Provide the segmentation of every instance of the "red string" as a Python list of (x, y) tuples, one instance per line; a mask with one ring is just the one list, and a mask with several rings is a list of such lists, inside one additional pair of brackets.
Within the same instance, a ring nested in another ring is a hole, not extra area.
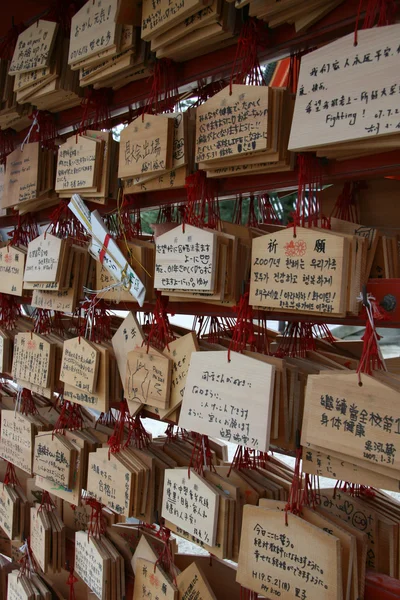
[(195, 433), (193, 433), (194, 444), (188, 469), (188, 475), (190, 478), (190, 471), (193, 470), (201, 476), (204, 476), (204, 468), (215, 471), (215, 467), (212, 463), (212, 453), (209, 442), (208, 436)]
[(142, 114), (143, 120), (145, 114), (159, 114), (165, 112), (173, 112), (178, 98), (178, 68), (177, 63), (168, 58), (155, 59), (153, 73), (151, 79), (152, 83), (150, 93)]
[(360, 223), (359, 209), (358, 208), (360, 191), (367, 188), (366, 182), (359, 181), (361, 182), (345, 182), (342, 192), (339, 195), (332, 210), (331, 216), (340, 219), (356, 223)]
[(230, 94), (232, 94), (232, 84), (266, 85), (263, 75), (258, 56), (259, 51), (266, 48), (268, 44), (268, 35), (266, 26), (264, 22), (253, 17), (249, 17), (242, 27), (237, 46), (235, 58), (232, 68), (230, 80)]
[[(397, 6), (395, 0), (368, 0), (365, 17), (363, 25), (363, 29), (368, 29), (374, 27), (375, 25), (380, 26), (387, 26), (395, 23), (396, 18)], [(354, 44), (356, 47), (358, 43), (358, 32), (362, 9), (364, 5), (364, 0), (360, 0), (358, 10), (355, 27)]]
[(77, 309), (77, 316), (76, 327), (78, 336), (87, 337), (88, 340), (95, 343), (100, 343), (112, 339), (111, 320), (111, 315), (104, 302), (95, 295), (90, 299), (86, 298)]
[(7, 330), (11, 330), (15, 328), (18, 319), (21, 315), (21, 308), (17, 298), (14, 296), (0, 293), (0, 325)]
[(225, 80), (212, 81), (207, 84), (206, 80), (199, 80), (197, 88), (195, 95), (197, 96), (197, 100), (194, 105), (194, 107), (198, 107), (226, 87), (227, 83)]
[(302, 480), (301, 463), (302, 451), (301, 447), (296, 450), (296, 458), (294, 471), (293, 478), (290, 490), (289, 495), (288, 501), (285, 507), (285, 520), (287, 525), (287, 513), (290, 512), (296, 515), (300, 514), (301, 510), (301, 498)]
[(21, 400), (20, 413), (24, 415), (34, 415), (38, 414), (38, 411), (32, 395), (32, 392), (26, 388), (23, 388), (21, 392)]
[(258, 207), (258, 200), (253, 194), (250, 195), (249, 203), (249, 207), (247, 223), (247, 227), (251, 227), (256, 228), (258, 225), (258, 219), (256, 210)]
[(30, 542), (30, 538), (28, 538), (25, 543), (24, 547), (25, 549), (25, 553), (22, 558), (18, 561), (20, 565), (20, 574), (29, 577), (33, 571), (34, 573), (38, 571), (38, 566), (35, 559), (31, 549)]
[(44, 510), (50, 512), (54, 510), (55, 510), (56, 506), (51, 497), (49, 492), (44, 490), (42, 491), (41, 502), (39, 508), (38, 507), (38, 512), (40, 512)]
[(231, 351), (241, 353), (248, 348), (253, 351), (256, 351), (254, 327), (253, 318), (253, 310), (249, 303), (249, 293), (247, 292), (242, 295), (239, 301), (239, 305), (235, 308), (237, 312), (237, 317), (235, 326), (232, 332), (232, 338), (228, 350), (228, 361), (230, 361), (230, 357)]
[(54, 426), (53, 435), (57, 433), (64, 433), (65, 430), (79, 430), (83, 428), (83, 418), (82, 409), (80, 405), (64, 400), (62, 404), (61, 409), (60, 415), (57, 421)]
[(141, 213), (137, 198), (133, 195), (124, 195), (121, 209), (118, 215), (117, 235), (118, 239), (129, 241), (132, 241), (138, 238), (143, 234), (141, 218)]
[(53, 325), (51, 317), (51, 311), (46, 309), (36, 308), (35, 309), (32, 315), (32, 318), (34, 322), (34, 330), (33, 328), (34, 333), (45, 335), (45, 334), (49, 334), (52, 330), (52, 325)]
[(30, 134), (29, 141), (32, 143), (39, 142), (43, 148), (54, 149), (55, 147), (55, 140), (57, 136), (55, 114), (45, 111), (36, 110), (29, 116), (30, 120), (35, 121), (36, 119), (36, 125), (32, 130)]
[(85, 98), (81, 101), (82, 111), (82, 116), (80, 125), (77, 133), (82, 135), (89, 129), (98, 130), (111, 128), (110, 106), (111, 98), (110, 94), (111, 92), (109, 88), (104, 88), (96, 90), (88, 87), (85, 91)]
[(91, 508), (91, 513), (88, 524), (88, 528), (87, 532), (89, 537), (100, 538), (100, 536), (105, 534), (106, 529), (106, 522), (102, 512), (103, 505), (91, 497), (86, 500), (86, 504)]
[(71, 22), (72, 18), (76, 13), (84, 4), (82, 1), (74, 0), (68, 0), (67, 2), (64, 0), (53, 0), (53, 2), (49, 12), (46, 15), (46, 20), (58, 22), (62, 30), (65, 34), (69, 34), (71, 27)]
[(144, 449), (148, 447), (151, 442), (151, 436), (145, 429), (140, 414), (134, 417), (130, 417), (128, 424), (129, 424), (127, 441), (125, 442), (124, 447), (131, 447), (139, 449)]
[(31, 213), (27, 213), (26, 215), (22, 215), (18, 214), (18, 219), (13, 231), (8, 234), (10, 238), (9, 244), (15, 246), (20, 246), (27, 247), (30, 241), (31, 241), (39, 236), (39, 231), (35, 220)]
[(110, 408), (106, 413), (102, 412), (98, 418), (95, 425), (95, 429), (98, 425), (102, 425), (106, 427), (115, 427), (115, 425), (117, 421), (114, 416), (112, 409)]
[(260, 223), (265, 224), (281, 225), (281, 220), (278, 215), (276, 211), (268, 194), (266, 193), (259, 197), (259, 205)]
[(114, 454), (120, 452), (124, 441), (125, 431), (125, 427), (129, 422), (129, 410), (125, 398), (120, 404), (119, 415), (117, 419), (114, 419), (114, 430), (108, 441), (109, 449), (109, 454)]
[(255, 592), (241, 586), (240, 587), (240, 600), (258, 600), (258, 594)]
[(170, 575), (175, 585), (177, 584), (176, 580), (177, 568), (174, 563), (174, 559), (172, 550), (171, 537), (171, 531), (163, 525), (161, 525), (159, 531), (157, 532), (157, 536), (163, 543), (163, 544), (156, 562), (155, 561), (154, 570), (155, 571), (158, 564), (162, 567), (164, 571)]
[(309, 227), (318, 226), (321, 218), (321, 209), (319, 197), (322, 186), (322, 182), (320, 164), (317, 158), (311, 154), (300, 154), (298, 157), (298, 192), (295, 212), (293, 218), (294, 234), (296, 237), (296, 226), (305, 227), (307, 223)]
[(15, 470), (15, 466), (11, 463), (7, 461), (6, 474), (5, 472), (4, 483), (6, 485), (8, 485), (21, 487), (20, 483), (17, 477)]
[(217, 192), (216, 182), (206, 177), (205, 171), (199, 170), (186, 178), (185, 184), (187, 195), (187, 203), (183, 221), (184, 225), (186, 224), (201, 228), (205, 226), (211, 229), (217, 229), (220, 224), (220, 216)]
[(365, 310), (364, 313), (367, 318), (365, 332), (362, 338), (363, 342), (363, 348), (362, 353), (357, 370), (357, 374), (365, 373), (372, 376), (374, 370), (387, 370), (379, 352), (378, 342), (382, 337), (376, 332), (375, 321), (388, 320), (389, 316), (383, 308), (378, 305), (375, 301), (369, 300), (369, 303), (372, 310), (373, 322), (372, 324)]
[(150, 326), (147, 338), (147, 352), (149, 352), (150, 345), (161, 351), (168, 347), (169, 350), (169, 343), (176, 339), (176, 337), (171, 327), (167, 313), (168, 297), (162, 296), (160, 292), (156, 292), (156, 303), (153, 312), (149, 315), (150, 319)]
[(67, 581), (67, 586), (70, 588), (69, 593), (69, 600), (76, 600), (75, 589), (75, 585), (78, 581), (77, 577), (75, 577), (73, 567), (71, 567)]
[(80, 246), (84, 246), (90, 241), (87, 233), (80, 222), (68, 207), (68, 200), (61, 200), (50, 216), (50, 222), (46, 230), (50, 234), (62, 239), (72, 239), (74, 243)]

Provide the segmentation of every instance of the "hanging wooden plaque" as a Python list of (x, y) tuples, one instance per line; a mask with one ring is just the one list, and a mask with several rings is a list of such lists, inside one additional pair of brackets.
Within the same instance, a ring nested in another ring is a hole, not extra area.
[(25, 263), (26, 253), (15, 247), (9, 245), (0, 248), (0, 293), (5, 293), (17, 296), (22, 296), (23, 292), (23, 283)]
[(126, 377), (127, 357), (128, 353), (136, 348), (141, 348), (144, 339), (142, 329), (135, 316), (131, 311), (128, 314), (112, 338), (112, 343), (117, 364), (122, 383), (124, 386)]
[(127, 400), (164, 408), (168, 406), (170, 390), (170, 386), (172, 367), (172, 361), (161, 353), (151, 347), (147, 353), (145, 348), (144, 348), (131, 351), (127, 356), (128, 361), (126, 370), (125, 391)]
[(231, 93), (229, 85), (197, 108), (196, 113), (196, 162), (199, 162), (238, 157), (248, 152), (265, 151), (267, 146), (268, 106), (269, 88), (262, 86), (240, 85), (234, 84)]
[(3, 483), (0, 483), (0, 526), (10, 540), (14, 539), (15, 533), (15, 521), (19, 507), (16, 502), (14, 502), (10, 491), (8, 486)]
[(269, 448), (270, 432), (272, 411), (275, 368), (268, 364), (234, 352), (230, 352), (230, 362), (227, 353), (219, 351), (215, 352), (201, 352), (192, 354), (179, 421), (179, 427), (266, 452)]
[(333, 536), (298, 517), (290, 513), (287, 514), (288, 527), (285, 527), (285, 516), (282, 512), (249, 505), (244, 505), (242, 531), (237, 576), (237, 581), (244, 587), (269, 598), (277, 596), (283, 600), (291, 600), (302, 596), (310, 600), (318, 600), (322, 597), (327, 600), (342, 600), (341, 548), (339, 540)]
[(20, 413), (10, 410), (2, 410), (1, 417), (0, 456), (5, 460), (10, 462), (24, 471), (32, 475), (33, 439), (33, 426), (30, 420)]
[(174, 119), (166, 117), (165, 115), (150, 115), (146, 114), (143, 118), (139, 117), (121, 131), (118, 176), (122, 178), (131, 177), (168, 170), (172, 168), (173, 154), (174, 128)]
[(93, 593), (101, 600), (107, 600), (107, 596), (105, 595), (107, 578), (106, 560), (99, 550), (93, 538), (88, 536), (87, 532), (79, 531), (75, 533), (75, 571), (81, 578)]
[(57, 485), (67, 488), (71, 487), (76, 465), (77, 452), (63, 438), (63, 436), (51, 433), (40, 433), (35, 437), (33, 463), (33, 472), (47, 479)]
[(45, 388), (49, 387), (54, 353), (51, 343), (45, 337), (32, 333), (20, 333), (15, 336), (14, 345), (14, 351), (12, 372), (13, 376), (17, 381), (20, 380)]
[(28, 244), (27, 254), (24, 277), (24, 282), (55, 282), (58, 280), (61, 255), (65, 242), (62, 240), (50, 234), (44, 233), (33, 240)]
[(39, 161), (40, 147), (39, 143), (26, 143), (22, 149), (19, 145), (12, 153), (7, 156), (6, 167), (5, 184), (4, 199), (6, 203), (2, 206), (11, 207), (23, 202), (33, 200), (39, 195)]
[(399, 109), (394, 100), (397, 92), (395, 83), (398, 70), (398, 43), (400, 24), (383, 27), (377, 27), (358, 31), (358, 44), (354, 45), (354, 33), (349, 34), (302, 57), (294, 115), (289, 143), (289, 150), (300, 151), (315, 147), (353, 140), (375, 140), (377, 136), (399, 133)]
[(127, 468), (112, 454), (109, 455), (109, 448), (103, 448), (89, 453), (88, 464), (88, 476), (86, 489), (89, 495), (118, 514), (123, 515), (127, 517), (131, 516), (131, 486), (132, 472)]
[(98, 157), (98, 144), (96, 140), (81, 136), (73, 136), (58, 148), (58, 155), (55, 186), (55, 190), (61, 192), (68, 190), (91, 188), (96, 187), (96, 153)]
[(210, 546), (214, 546), (217, 530), (217, 519), (219, 503), (219, 496), (205, 480), (191, 470), (189, 478), (187, 468), (165, 469), (162, 508), (162, 516), (181, 529), (191, 534), (204, 543)]
[(39, 19), (19, 35), (12, 60), (9, 69), (9, 75), (27, 72), (47, 67), (50, 61), (58, 27), (58, 23)]
[(64, 341), (60, 375), (60, 380), (84, 392), (92, 392), (96, 391), (97, 380), (100, 361), (100, 353), (92, 343), (82, 337), (79, 337)]
[(90, 0), (72, 17), (68, 63), (71, 64), (76, 63), (81, 60), (86, 59), (103, 51), (114, 48), (119, 44), (121, 31), (115, 20), (118, 4), (118, 0)]
[(94, 346), (100, 354), (100, 360), (97, 379), (96, 392), (89, 392), (68, 383), (64, 383), (64, 398), (70, 401), (101, 412), (107, 412), (109, 408), (110, 392), (110, 358), (108, 349), (98, 344)]
[(30, 542), (33, 555), (43, 572), (47, 572), (48, 570), (50, 550), (50, 542), (49, 535), (43, 526), (43, 523), (40, 512), (40, 505), (36, 505), (30, 508)]
[(373, 377), (361, 374), (361, 385), (358, 373), (337, 373), (331, 374), (309, 375), (306, 390), (301, 444), (306, 447), (308, 442), (327, 450), (336, 450), (348, 456), (365, 461), (365, 466), (379, 471), (381, 467), (385, 474), (388, 469), (393, 470), (393, 474), (398, 473), (400, 462), (399, 437), (400, 431), (400, 418), (398, 414), (398, 392)]
[(297, 227), (295, 238), (293, 227), (254, 239), (252, 245), (252, 259), (250, 289), (250, 305), (284, 311), (293, 309), (297, 312), (331, 314), (344, 316), (346, 309), (347, 277), (346, 263), (347, 240), (343, 237), (324, 231)]
[(189, 600), (198, 598), (200, 600), (217, 600), (217, 599), (202, 570), (199, 565), (194, 562), (177, 576), (177, 586), (182, 600)]
[(163, 290), (212, 291), (214, 287), (216, 264), (217, 239), (215, 233), (186, 225), (183, 232), (182, 224), (177, 227), (159, 236), (156, 242), (156, 259), (154, 287)]
[(158, 35), (169, 29), (177, 23), (184, 20), (203, 8), (208, 3), (203, 0), (158, 0), (157, 6), (150, 0), (144, 0), (142, 10), (142, 22), (141, 37), (145, 40), (149, 40), (153, 35)]
[(178, 600), (178, 592), (177, 588), (163, 570), (157, 565), (144, 559), (139, 558), (137, 562), (134, 591), (134, 598), (138, 600), (144, 600), (160, 598), (167, 600)]

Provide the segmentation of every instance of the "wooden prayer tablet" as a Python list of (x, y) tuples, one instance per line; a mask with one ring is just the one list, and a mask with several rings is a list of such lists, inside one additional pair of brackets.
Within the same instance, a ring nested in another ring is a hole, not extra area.
[[(287, 516), (288, 527), (285, 527), (285, 514), (278, 510), (271, 510), (246, 504), (243, 509), (243, 522), (237, 576), (237, 580), (242, 586), (266, 597), (278, 596), (284, 600), (294, 600), (299, 593), (303, 594), (307, 599), (318, 600), (322, 597), (327, 600), (342, 600), (342, 573), (340, 540), (289, 512)], [(281, 568), (284, 563), (287, 569)], [(303, 566), (299, 565), (303, 560)]]
[(296, 227), (296, 238), (293, 227), (253, 239), (250, 290), (250, 304), (254, 306), (284, 311), (291, 310), (298, 312), (328, 314), (344, 316), (346, 311), (347, 275), (347, 242), (343, 237), (324, 231)]
[(150, 347), (148, 351), (144, 348), (130, 351), (127, 356), (127, 363), (125, 384), (124, 388), (128, 402), (137, 402), (161, 408), (167, 408), (169, 400), (172, 365), (172, 360)]
[(398, 473), (400, 458), (398, 447), (398, 438), (400, 430), (400, 420), (398, 416), (398, 391), (375, 378), (362, 373), (361, 382), (357, 373), (347, 373), (322, 374), (309, 376), (306, 391), (302, 432), (302, 445), (307, 447), (307, 443), (313, 444), (323, 449), (337, 451), (349, 457), (360, 459), (367, 469), (380, 470), (385, 474)]
[(303, 151), (358, 140), (364, 140), (363, 148), (368, 151), (368, 144), (375, 143), (378, 136), (385, 136), (398, 133), (398, 116), (393, 87), (398, 69), (398, 57), (397, 50), (400, 24), (359, 31), (357, 47), (354, 43), (354, 34), (350, 34), (318, 49), (302, 57), (295, 110), (289, 144), (289, 151)]
[(157, 174), (158, 171), (165, 171), (172, 168), (174, 132), (174, 121), (173, 117), (169, 118), (164, 115), (150, 115), (146, 114), (142, 117), (139, 117), (133, 121), (125, 128), (121, 132), (118, 176), (124, 178), (151, 173)]
[(110, 394), (110, 356), (109, 351), (106, 347), (99, 344), (93, 344), (96, 350), (100, 355), (100, 360), (98, 370), (97, 381), (94, 392), (90, 392), (86, 390), (81, 386), (77, 387), (69, 383), (64, 383), (64, 399), (101, 412), (107, 412), (109, 408)]
[(154, 288), (164, 290), (170, 289), (191, 291), (210, 291), (214, 289), (215, 280), (217, 240), (216, 234), (211, 231), (206, 231), (186, 224), (183, 231), (182, 224), (177, 227), (159, 236), (156, 242), (156, 259)]
[(127, 356), (130, 351), (141, 347), (144, 339), (141, 327), (135, 316), (132, 312), (129, 312), (112, 338), (112, 343), (122, 384), (125, 386), (127, 361)]
[(137, 563), (134, 590), (134, 598), (138, 600), (146, 600), (152, 598), (163, 598), (166, 600), (178, 600), (178, 589), (160, 566), (139, 557)]
[(39, 190), (39, 165), (40, 143), (27, 143), (22, 148), (19, 146), (11, 153), (7, 156), (5, 180), (5, 189), (4, 198), (7, 202), (7, 206), (11, 206), (37, 198)]
[(192, 470), (188, 478), (188, 472), (186, 468), (165, 469), (162, 510), (162, 517), (182, 530), (191, 534), (204, 543), (210, 546), (214, 546), (217, 530), (217, 519), (220, 497), (207, 482)]
[(67, 190), (75, 190), (97, 188), (96, 174), (99, 170), (97, 166), (98, 161), (104, 157), (100, 157), (100, 147), (96, 140), (83, 136), (73, 136), (58, 148), (58, 154), (55, 186), (55, 190), (61, 192)]
[(201, 0), (182, 0), (179, 2), (175, 0), (171, 3), (170, 0), (160, 0), (156, 6), (149, 0), (144, 0), (142, 10), (142, 28), (141, 35), (143, 39), (148, 40), (154, 35), (158, 35), (167, 30), (178, 22), (182, 21), (203, 8), (208, 3)]
[(269, 448), (275, 368), (265, 363), (234, 352), (230, 352), (230, 363), (227, 352), (200, 352), (192, 354), (185, 389), (179, 422), (180, 427), (206, 435), (219, 438), (229, 442), (257, 449), (265, 453)]
[(120, 454), (124, 456), (123, 450), (117, 455), (109, 454), (109, 448), (103, 448), (89, 454), (88, 463), (88, 469), (87, 490), (89, 495), (115, 512), (126, 517), (131, 516), (132, 508), (132, 487), (133, 473), (122, 462), (118, 460)]
[(28, 246), (24, 277), (24, 281), (29, 282), (55, 282), (58, 280), (61, 254), (65, 241), (50, 234), (44, 233), (30, 242)]
[(48, 67), (53, 46), (58, 28), (58, 23), (44, 20), (38, 20), (19, 35), (12, 60), (8, 71), (11, 75)]
[(93, 344), (82, 337), (65, 340), (63, 347), (63, 352), (60, 375), (60, 380), (76, 388), (85, 392), (96, 392), (97, 379), (100, 361), (100, 353)]
[(34, 426), (29, 418), (13, 410), (2, 410), (0, 448), (0, 456), (5, 460), (10, 462), (24, 471), (32, 475), (33, 446), (34, 430)]
[(214, 161), (222, 158), (243, 156), (248, 152), (262, 151), (267, 149), (268, 109), (269, 88), (262, 86), (238, 85), (234, 84), (231, 95), (229, 85), (197, 108), (196, 117), (196, 145), (195, 158), (196, 162), (209, 161)]
[(121, 28), (115, 21), (117, 10), (118, 0), (89, 0), (72, 18), (69, 50), (68, 63), (72, 65), (108, 49), (114, 49), (119, 46), (120, 42)]
[(23, 283), (25, 263), (26, 256), (26, 252), (18, 248), (9, 245), (0, 247), (0, 293), (5, 293), (16, 296), (22, 296), (23, 292)]
[(217, 600), (217, 599), (202, 570), (199, 565), (194, 562), (177, 576), (177, 584), (179, 592), (182, 598), (197, 597), (202, 600)]
[(101, 600), (108, 600), (107, 588), (110, 583), (109, 566), (108, 561), (100, 550), (93, 537), (89, 537), (86, 531), (78, 531), (75, 535), (75, 564), (74, 568), (76, 572), (95, 595)]
[(12, 486), (9, 486), (3, 483), (0, 483), (0, 526), (10, 540), (14, 539), (18, 533), (17, 523), (19, 522), (19, 502), (16, 501), (13, 495), (13, 491)]
[(39, 434), (35, 437), (33, 463), (33, 472), (47, 479), (55, 484), (69, 489), (72, 485), (76, 467), (77, 452), (73, 446), (64, 436), (56, 434), (52, 432)]
[(20, 380), (45, 388), (49, 387), (51, 379), (51, 371), (54, 364), (54, 345), (49, 342), (44, 336), (32, 333), (20, 333), (15, 336), (14, 348), (13, 365), (12, 370), (13, 376), (17, 381)]

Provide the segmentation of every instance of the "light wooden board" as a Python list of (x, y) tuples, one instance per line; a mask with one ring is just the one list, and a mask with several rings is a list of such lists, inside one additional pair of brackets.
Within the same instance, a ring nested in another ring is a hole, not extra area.
[(118, 27), (115, 21), (117, 10), (118, 0), (90, 0), (72, 17), (71, 24), (71, 33), (68, 59), (68, 63), (71, 64), (98, 54), (103, 51), (114, 48), (119, 41), (118, 36)]
[(182, 224), (177, 227), (159, 236), (156, 242), (156, 261), (154, 285), (156, 289), (169, 289), (193, 291), (210, 291), (214, 289), (216, 262), (217, 241), (216, 236), (212, 231), (206, 231), (186, 224), (183, 231)]
[(217, 527), (217, 519), (219, 503), (219, 497), (207, 482), (198, 475), (192, 471), (189, 478), (187, 468), (165, 469), (162, 510), (162, 517), (191, 534), (207, 545), (214, 545)]
[[(269, 598), (277, 596), (283, 600), (291, 600), (296, 598), (296, 589), (308, 599), (318, 600), (322, 597), (327, 600), (342, 600), (340, 543), (338, 539), (292, 514), (287, 515), (288, 526), (285, 528), (285, 515), (280, 511), (245, 505), (243, 511), (242, 531), (237, 576), (237, 581), (244, 587)], [(298, 565), (304, 556), (302, 568)], [(307, 577), (302, 577), (303, 572), (307, 573)], [(284, 563), (287, 569), (281, 568)]]
[(260, 86), (232, 85), (232, 96), (229, 86), (216, 94), (196, 109), (196, 162), (217, 160), (223, 158), (231, 158), (240, 156), (248, 152), (262, 151), (267, 149), (268, 100), (269, 94), (268, 87)]
[(382, 28), (365, 29), (358, 32), (358, 45), (354, 47), (354, 34), (352, 33), (302, 57), (294, 115), (288, 150), (302, 151), (309, 148), (348, 141), (365, 139), (367, 149), (368, 141), (375, 140), (379, 136), (398, 132), (399, 110), (396, 104), (394, 84), (398, 67), (398, 57), (397, 53), (400, 25), (396, 24)]
[(112, 343), (122, 384), (125, 385), (127, 361), (127, 356), (130, 351), (141, 347), (144, 339), (141, 327), (135, 316), (132, 312), (129, 312), (112, 338)]
[(252, 261), (250, 287), (250, 305), (283, 310), (295, 310), (299, 312), (344, 315), (346, 310), (345, 295), (347, 288), (346, 255), (345, 239), (337, 235), (311, 229), (296, 227), (296, 238), (292, 228), (287, 229), (253, 239), (252, 247)]
[(16, 247), (10, 246), (0, 248), (0, 292), (16, 296), (22, 296), (23, 292), (23, 281), (26, 257), (26, 253)]
[(227, 352), (203, 352), (192, 354), (179, 421), (179, 427), (256, 449), (264, 452), (269, 449), (275, 367), (234, 352), (230, 352), (230, 363)]
[(64, 241), (50, 234), (45, 233), (32, 240), (28, 245), (24, 277), (24, 282), (56, 282), (58, 278), (62, 248), (65, 243)]
[(64, 341), (60, 375), (60, 380), (80, 390), (87, 392), (92, 392), (96, 391), (98, 373), (100, 361), (100, 353), (92, 343), (82, 337), (79, 337)]
[(57, 22), (48, 21), (40, 19), (34, 23), (19, 35), (12, 60), (9, 69), (9, 74), (23, 73), (38, 69), (47, 67), (49, 64), (58, 26)]

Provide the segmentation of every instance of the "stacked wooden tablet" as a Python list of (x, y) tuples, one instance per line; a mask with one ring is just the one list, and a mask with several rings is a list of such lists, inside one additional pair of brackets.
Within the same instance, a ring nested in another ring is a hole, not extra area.
[[(109, 540), (103, 535), (97, 537), (89, 536), (85, 531), (78, 531), (75, 536), (75, 562), (74, 567), (76, 572), (79, 576), (90, 589), (94, 591), (97, 597), (103, 600), (114, 600), (125, 597), (125, 581), (124, 560), (120, 554)], [(92, 567), (96, 563), (96, 570)]]
[(17, 131), (21, 131), (31, 124), (30, 116), (32, 113), (32, 106), (28, 103), (22, 104), (17, 102), (16, 95), (14, 91), (14, 77), (8, 74), (10, 62), (0, 58), (0, 89), (3, 91), (0, 99), (0, 128), (4, 130), (10, 127)]
[(62, 520), (54, 508), (43, 505), (36, 504), (30, 508), (30, 534), (31, 549), (34, 557), (41, 570), (46, 574), (49, 570), (53, 573), (59, 572), (64, 568), (65, 562), (65, 547), (66, 529)]
[(367, 281), (366, 267), (367, 263), (368, 245), (361, 231), (355, 231), (353, 224), (339, 220), (332, 220), (332, 230), (311, 227), (286, 229), (254, 239), (253, 244), (250, 290), (250, 302), (253, 306), (288, 312), (310, 313), (343, 316), (347, 314), (358, 314), (359, 308), (358, 297), (363, 284)]
[(229, 223), (221, 222), (219, 230), (202, 229), (188, 225), (179, 225), (171, 224), (171, 229), (156, 238), (156, 262), (154, 286), (173, 301), (192, 300), (199, 300), (212, 303), (222, 303), (234, 306), (240, 295), (243, 283), (248, 278), (250, 243), (249, 232), (246, 227), (236, 226), (231, 227)]
[(62, 32), (58, 30), (58, 24), (50, 21), (40, 20), (29, 27), (19, 35), (14, 54), (9, 69), (9, 74), (15, 76), (14, 83), (14, 90), (18, 104), (29, 102), (42, 110), (48, 110), (54, 113), (80, 104), (82, 93), (79, 87), (79, 80), (78, 75), (73, 73), (68, 65), (68, 40), (63, 38)]
[(159, 115), (146, 114), (134, 120), (121, 132), (118, 176), (123, 180), (125, 195), (141, 191), (151, 191), (157, 189), (184, 187), (185, 179), (193, 166), (194, 111)]
[[(317, 155), (337, 160), (397, 149), (400, 143), (397, 108), (393, 105), (393, 78), (397, 68), (396, 52), (390, 50), (396, 48), (400, 25), (393, 25), (383, 28), (376, 28), (359, 31), (357, 47), (354, 43), (354, 35), (349, 35), (310, 53), (302, 57), (295, 109), (288, 149), (295, 151), (316, 150)], [(361, 60), (360, 56), (376, 56), (375, 61)], [(372, 82), (379, 79), (379, 88), (378, 92)], [(314, 131), (313, 136), (308, 135), (310, 131)], [(387, 47), (386, 54), (381, 50)]]
[(151, 42), (151, 50), (156, 53), (157, 58), (167, 57), (179, 62), (210, 52), (215, 48), (219, 49), (225, 45), (232, 44), (235, 33), (237, 14), (233, 6), (224, 0), (208, 0), (204, 3), (197, 0), (188, 4), (174, 3), (172, 8), (166, 1), (155, 7), (151, 0), (144, 0), (142, 10), (142, 39)]
[[(79, 71), (79, 81), (81, 88), (92, 84), (95, 89), (106, 87), (117, 89), (132, 81), (148, 76), (149, 72), (146, 65), (147, 59), (147, 50), (139, 37), (140, 9), (137, 2), (130, 3), (113, 0), (100, 2), (99, 6), (93, 4), (89, 0), (74, 16), (72, 20), (71, 34), (69, 47), (68, 62), (72, 70)], [(97, 18), (99, 8), (103, 11), (104, 19)]]
[(304, 0), (284, 0), (278, 3), (271, 0), (228, 0), (235, 1), (236, 8), (240, 8), (249, 5), (249, 15), (259, 18), (267, 22), (270, 28), (274, 28), (287, 23), (294, 25), (296, 32), (300, 32), (306, 30), (329, 13), (343, 2), (343, 0), (330, 0), (327, 2), (323, 0), (314, 0), (311, 2)]
[[(196, 123), (196, 142), (195, 159), (200, 169), (206, 170), (208, 177), (220, 177), (247, 174), (286, 171), (293, 169), (293, 155), (287, 151), (287, 147), (293, 110), (293, 102), (287, 90), (279, 88), (270, 88), (262, 86), (234, 85), (231, 90), (229, 86), (218, 93), (197, 108)], [(238, 119), (240, 112), (240, 125)]]
[(13, 570), (8, 576), (7, 598), (15, 598), (22, 597), (27, 600), (51, 600), (52, 596), (52, 592), (48, 586), (47, 586), (42, 577), (35, 573), (27, 575), (20, 572), (20, 570)]
[(56, 172), (55, 189), (62, 198), (71, 198), (72, 193), (78, 193), (84, 198), (103, 205), (111, 197), (116, 197), (117, 192), (116, 188), (117, 184), (116, 173), (118, 161), (118, 144), (113, 140), (111, 132), (107, 132), (88, 130), (82, 135), (70, 137), (59, 147)]
[(1, 208), (16, 208), (21, 214), (56, 204), (59, 196), (54, 192), (55, 160), (54, 151), (42, 148), (38, 142), (33, 143), (27, 143), (17, 147), (12, 153), (7, 156), (4, 178), (4, 190), (1, 196)]

